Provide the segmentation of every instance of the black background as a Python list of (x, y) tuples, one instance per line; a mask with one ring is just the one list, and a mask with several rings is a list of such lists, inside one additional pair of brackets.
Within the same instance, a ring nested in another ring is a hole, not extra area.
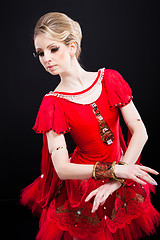
[[(115, 69), (119, 71), (132, 88), (134, 98), (134, 102), (140, 113), (148, 131), (149, 139), (142, 153), (142, 164), (155, 168), (160, 171), (159, 160), (159, 118), (160, 114), (159, 107), (159, 54), (160, 50), (159, 27), (159, 15), (160, 9), (158, 0), (147, 1), (143, 0), (122, 0), (86, 1), (67, 0), (51, 1), (46, 0), (44, 1), (15, 1), (3, 3), (3, 7), (1, 7), (1, 113), (1, 138), (0, 184), (1, 182), (0, 198), (1, 220), (5, 225), (2, 227), (4, 239), (10, 239), (10, 237), (23, 240), (30, 240), (34, 239), (38, 228), (38, 218), (32, 217), (31, 212), (19, 204), (19, 197), (21, 189), (31, 183), (40, 173), (40, 167), (42, 140), (42, 136), (34, 133), (32, 129), (36, 116), (39, 107), (44, 94), (55, 88), (59, 81), (59, 77), (54, 77), (46, 72), (37, 60), (33, 59), (32, 52), (34, 51), (33, 40), (33, 29), (35, 24), (39, 17), (48, 12), (55, 11), (63, 12), (80, 23), (83, 33), (81, 62), (86, 70), (95, 71), (102, 67)], [(153, 205), (160, 211), (159, 202), (159, 187), (157, 187), (157, 194), (152, 196)], [(157, 236), (150, 237), (149, 239), (159, 239), (160, 235), (158, 230)], [(159, 182), (159, 176), (154, 178)]]

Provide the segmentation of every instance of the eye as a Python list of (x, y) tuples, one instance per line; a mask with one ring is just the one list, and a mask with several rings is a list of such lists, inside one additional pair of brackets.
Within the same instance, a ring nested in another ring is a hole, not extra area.
[(44, 52), (35, 52), (37, 53), (33, 53), (33, 56), (36, 58), (40, 56), (43, 57), (44, 56)]
[(55, 47), (51, 49), (51, 51), (52, 53), (58, 51), (59, 47)]
[(39, 57), (40, 55), (41, 57), (44, 56), (44, 52), (37, 52), (37, 56)]

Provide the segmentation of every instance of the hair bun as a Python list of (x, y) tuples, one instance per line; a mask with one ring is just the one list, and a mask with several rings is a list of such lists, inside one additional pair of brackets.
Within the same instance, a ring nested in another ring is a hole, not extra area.
[(81, 47), (82, 33), (81, 28), (78, 22), (73, 20), (66, 15), (67, 14), (56, 12), (51, 12), (42, 16), (38, 21), (35, 27), (34, 32), (34, 37), (40, 33), (46, 34), (48, 36), (52, 39), (59, 41), (62, 41), (67, 45), (73, 41), (75, 41), (76, 45), (77, 45), (76, 58), (78, 59), (80, 55), (81, 51)]

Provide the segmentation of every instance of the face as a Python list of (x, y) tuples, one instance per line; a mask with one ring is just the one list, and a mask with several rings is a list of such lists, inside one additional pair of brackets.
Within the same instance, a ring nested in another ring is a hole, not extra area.
[(41, 63), (45, 69), (47, 71), (53, 75), (61, 74), (64, 72), (66, 72), (70, 65), (73, 57), (75, 57), (76, 46), (73, 45), (75, 45), (74, 42), (68, 45), (69, 46), (65, 45), (63, 42), (55, 41), (51, 40), (53, 39), (48, 38), (43, 34), (39, 34), (35, 37), (34, 41), (36, 52), (36, 56), (37, 54)]

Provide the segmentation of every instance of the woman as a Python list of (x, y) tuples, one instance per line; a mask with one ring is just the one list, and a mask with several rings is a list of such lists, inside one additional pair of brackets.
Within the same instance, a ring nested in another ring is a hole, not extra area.
[[(139, 156), (148, 138), (145, 127), (138, 112), (133, 104), (131, 89), (118, 72), (110, 69), (101, 69), (97, 72), (87, 72), (80, 65), (78, 61), (81, 50), (81, 41), (82, 35), (80, 25), (64, 14), (54, 12), (46, 14), (40, 18), (35, 27), (34, 34), (34, 42), (37, 56), (46, 71), (53, 75), (59, 75), (61, 80), (56, 89), (45, 95), (41, 104), (34, 127), (35, 131), (43, 134), (42, 164), (41, 169), (42, 175), (23, 191), (21, 202), (31, 207), (33, 212), (41, 214), (40, 229), (36, 239), (40, 240), (71, 239), (75, 240), (86, 239), (98, 240), (111, 239), (124, 240), (139, 239), (144, 236), (154, 233), (160, 219), (160, 214), (155, 210), (150, 201), (150, 190), (154, 192), (154, 185), (158, 184), (148, 173), (157, 175), (158, 172), (148, 167), (140, 165)], [(119, 113), (119, 109), (131, 134), (130, 140), (127, 149), (124, 141), (119, 122)], [(69, 157), (64, 135), (67, 131), (71, 134), (77, 146), (72, 155)]]

